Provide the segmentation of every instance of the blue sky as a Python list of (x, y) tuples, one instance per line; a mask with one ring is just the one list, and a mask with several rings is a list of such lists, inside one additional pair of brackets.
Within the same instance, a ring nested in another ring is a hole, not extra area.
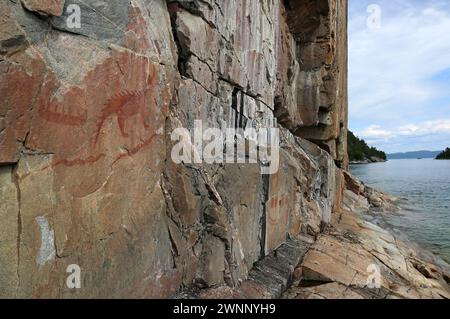
[(383, 0), (379, 1), (349, 0), (349, 127), (359, 136), (363, 138), (371, 145), (388, 152), (423, 150), (440, 150), (450, 146), (450, 0)]

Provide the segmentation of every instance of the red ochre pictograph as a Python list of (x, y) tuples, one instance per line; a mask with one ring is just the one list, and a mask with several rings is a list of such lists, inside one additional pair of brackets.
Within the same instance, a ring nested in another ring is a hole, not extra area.
[(97, 122), (96, 133), (94, 139), (94, 145), (97, 144), (100, 133), (101, 135), (101, 130), (106, 120), (112, 116), (116, 116), (119, 128), (123, 137), (126, 138), (130, 136), (125, 130), (125, 122), (131, 117), (136, 115), (140, 116), (144, 126), (147, 130), (151, 127), (147, 122), (152, 119), (152, 115), (147, 104), (149, 98), (151, 104), (150, 109), (155, 109), (154, 100), (153, 96), (149, 96), (149, 91), (154, 89), (157, 76), (157, 71), (155, 65), (152, 65), (152, 70), (148, 78), (147, 84), (144, 90), (138, 92), (125, 90), (120, 92), (109, 99), (102, 110)]
[(91, 164), (96, 162), (106, 156), (105, 154), (100, 154), (96, 156), (90, 156), (84, 159), (80, 159), (70, 160), (65, 159), (61, 160), (57, 160), (53, 162), (52, 166), (56, 166), (63, 165), (69, 167), (74, 167), (72, 166)]
[[(134, 86), (140, 86), (142, 89), (124, 89), (108, 98), (95, 119), (95, 128), (91, 132), (85, 155), (77, 158), (63, 158), (57, 153), (51, 165), (52, 167), (61, 166), (72, 167), (93, 164), (103, 159), (108, 159), (112, 166), (122, 159), (136, 154), (141, 150), (153, 143), (157, 135), (154, 131), (153, 122), (157, 120), (155, 116), (156, 108), (156, 97), (155, 89), (158, 83), (159, 74), (158, 65), (148, 60), (136, 62), (143, 65), (142, 73), (147, 68), (145, 83), (138, 83)], [(43, 105), (38, 108), (38, 115), (48, 122), (59, 125), (74, 127), (89, 128), (88, 112), (84, 110), (75, 110), (74, 103), (67, 102), (69, 97), (79, 98), (81, 93), (79, 87), (73, 87), (68, 90), (62, 101), (56, 100)], [(116, 120), (122, 139), (132, 138), (127, 141), (138, 140), (137, 144), (127, 146), (125, 151), (111, 156), (101, 151), (102, 147), (97, 145), (105, 134), (110, 133), (104, 127), (107, 121), (112, 119)], [(142, 136), (133, 136), (130, 131), (126, 129), (126, 122), (132, 117), (140, 120), (147, 133)], [(115, 79), (116, 83), (127, 83), (126, 76), (122, 74), (123, 78)], [(107, 71), (106, 75), (110, 74), (111, 60), (104, 64)]]
[[(70, 126), (80, 126), (84, 125), (87, 121), (87, 113), (88, 112), (84, 111), (80, 114), (71, 114), (69, 110), (66, 111), (65, 109), (59, 110), (57, 108), (57, 103), (53, 103), (47, 108), (42, 107), (38, 109), (39, 115), (43, 118), (50, 122)], [(54, 107), (52, 110), (52, 106)]]

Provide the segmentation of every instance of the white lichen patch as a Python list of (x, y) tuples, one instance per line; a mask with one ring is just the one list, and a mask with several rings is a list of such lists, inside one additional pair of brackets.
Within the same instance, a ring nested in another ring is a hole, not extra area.
[(46, 218), (42, 216), (40, 216), (35, 219), (40, 228), (41, 236), (41, 244), (38, 256), (37, 255), (36, 261), (39, 266), (44, 266), (47, 262), (52, 260), (55, 258), (56, 254), (54, 240), (54, 231), (50, 227), (48, 222)]

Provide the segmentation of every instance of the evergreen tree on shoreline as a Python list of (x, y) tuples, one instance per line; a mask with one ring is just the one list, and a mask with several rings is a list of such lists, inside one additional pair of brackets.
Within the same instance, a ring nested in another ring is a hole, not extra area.
[(450, 160), (450, 148), (447, 147), (446, 150), (439, 154), (436, 158), (438, 160)]
[(354, 135), (351, 131), (348, 131), (348, 153), (350, 162), (361, 161), (367, 160), (371, 161), (372, 157), (374, 157), (386, 161), (387, 157), (386, 153), (377, 149), (373, 147), (368, 146), (364, 140), (360, 139)]

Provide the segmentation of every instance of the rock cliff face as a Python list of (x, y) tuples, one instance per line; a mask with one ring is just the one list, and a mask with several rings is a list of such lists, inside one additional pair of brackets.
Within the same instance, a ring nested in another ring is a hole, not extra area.
[[(0, 297), (50, 298), (95, 297), (171, 297), (184, 288), (194, 286), (202, 288), (225, 286), (236, 288), (247, 282), (256, 262), (289, 244), (298, 235), (317, 236), (341, 206), (345, 179), (341, 170), (346, 168), (347, 93), (346, 0), (246, 0), (132, 0), (63, 1), (0, 0), (0, 219)], [(280, 169), (273, 175), (261, 175), (264, 162), (233, 164), (176, 164), (171, 158), (173, 130), (180, 127), (194, 129), (194, 120), (201, 120), (204, 126), (242, 128), (262, 117), (280, 129)], [(81, 289), (69, 289), (66, 284), (68, 265), (79, 265), (81, 272)]]

